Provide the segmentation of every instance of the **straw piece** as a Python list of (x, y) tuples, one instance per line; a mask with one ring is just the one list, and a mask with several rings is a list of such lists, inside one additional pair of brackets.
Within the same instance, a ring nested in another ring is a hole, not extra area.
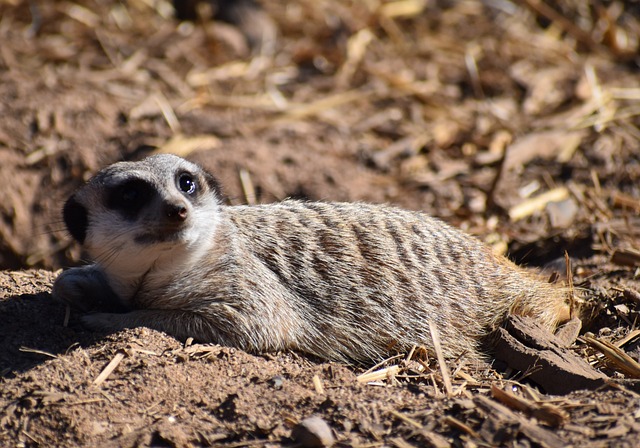
[(453, 396), (453, 390), (448, 367), (445, 361), (442, 350), (439, 334), (435, 325), (429, 320), (429, 327), (431, 335), (434, 348), (440, 369), (441, 369), (442, 377), (446, 392), (448, 397)]
[(380, 15), (387, 18), (404, 17), (404, 18), (411, 17), (418, 15), (424, 10), (428, 2), (424, 0), (399, 0), (386, 3), (380, 6)]
[(117, 367), (124, 358), (126, 354), (122, 351), (118, 351), (114, 357), (93, 382), (93, 385), (98, 386), (102, 384), (111, 374)]
[(325, 392), (322, 382), (318, 375), (314, 375), (312, 379), (312, 380), (316, 393), (320, 395), (324, 394)]
[(195, 151), (203, 149), (213, 149), (219, 147), (220, 141), (217, 137), (209, 135), (183, 136), (185, 135), (176, 134), (163, 145), (156, 149), (155, 153), (174, 154), (183, 157), (185, 157)]
[(356, 379), (358, 383), (367, 383), (395, 377), (399, 373), (400, 369), (399, 365), (395, 365), (387, 367), (371, 372), (367, 372), (359, 375)]
[(337, 94), (322, 98), (316, 101), (306, 104), (298, 104), (300, 105), (291, 104), (289, 110), (285, 112), (283, 116), (277, 121), (290, 119), (302, 119), (314, 115), (316, 115), (324, 111), (331, 109), (359, 100), (366, 100), (372, 95), (370, 93), (359, 90), (350, 90), (352, 91), (342, 92)]
[(521, 203), (513, 207), (509, 211), (509, 218), (514, 222), (529, 216), (538, 211), (543, 210), (548, 203), (553, 202), (558, 202), (567, 199), (569, 196), (569, 190), (565, 187), (558, 187), (544, 193)]
[(364, 28), (349, 38), (347, 45), (347, 57), (336, 78), (337, 85), (344, 87), (349, 85), (353, 76), (366, 53), (366, 50), (370, 42), (374, 39), (374, 35), (368, 28)]
[(636, 198), (618, 191), (614, 191), (611, 198), (614, 207), (625, 208), (638, 212), (640, 212), (640, 200)]
[(615, 343), (615, 346), (621, 348), (625, 345), (639, 338), (640, 338), (640, 329), (637, 329), (630, 332), (624, 338), (620, 340)]
[(573, 279), (573, 274), (571, 266), (571, 260), (567, 251), (565, 251), (564, 256), (565, 257), (566, 275), (568, 283), (568, 289), (567, 293), (569, 297), (570, 312), (569, 315), (572, 320), (575, 315), (575, 310), (576, 306), (575, 299), (575, 295)]
[(159, 107), (165, 120), (172, 131), (175, 135), (181, 131), (181, 126), (175, 113), (172, 107), (169, 102), (163, 94), (158, 93), (153, 96), (155, 101)]
[(247, 205), (255, 205), (257, 202), (256, 192), (249, 172), (244, 169), (240, 169), (238, 174), (240, 179), (241, 185), (245, 198)]

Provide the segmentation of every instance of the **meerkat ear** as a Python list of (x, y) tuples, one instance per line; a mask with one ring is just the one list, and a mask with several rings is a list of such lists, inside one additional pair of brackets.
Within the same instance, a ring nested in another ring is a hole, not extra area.
[(63, 208), (63, 218), (67, 229), (73, 238), (81, 244), (83, 244), (86, 237), (88, 222), (88, 214), (86, 208), (78, 202), (73, 194), (66, 202)]

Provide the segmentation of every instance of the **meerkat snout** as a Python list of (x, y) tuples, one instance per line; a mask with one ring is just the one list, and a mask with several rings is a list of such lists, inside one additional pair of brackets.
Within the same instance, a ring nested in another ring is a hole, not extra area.
[(188, 216), (188, 212), (186, 207), (182, 204), (165, 203), (163, 207), (165, 212), (164, 213), (166, 217), (171, 221), (177, 222), (181, 222), (186, 220)]

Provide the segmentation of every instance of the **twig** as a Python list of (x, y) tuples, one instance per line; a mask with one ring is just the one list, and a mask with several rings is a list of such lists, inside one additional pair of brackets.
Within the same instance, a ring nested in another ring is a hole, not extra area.
[(20, 353), (21, 352), (38, 354), (50, 357), (57, 360), (58, 356), (57, 355), (41, 350), (28, 348), (23, 346), (19, 348)]
[(625, 374), (634, 378), (640, 378), (640, 364), (637, 362), (621, 349), (612, 344), (607, 341), (596, 339), (593, 335), (585, 334), (582, 338), (582, 340), (592, 347), (603, 353), (608, 360), (616, 367)]
[(405, 363), (410, 361), (412, 359), (413, 355), (414, 354), (417, 347), (417, 346), (418, 345), (414, 344), (411, 349), (407, 355), (405, 359)]
[(390, 414), (399, 419), (418, 429), (422, 429), (423, 425), (420, 423), (401, 413), (393, 409), (389, 411)]
[(480, 434), (473, 430), (470, 426), (451, 416), (447, 416), (443, 421), (448, 425), (454, 428), (462, 431), (470, 435), (475, 438), (482, 440)]
[(505, 169), (507, 156), (507, 148), (503, 146), (501, 157), (498, 164), (494, 178), (488, 192), (487, 191), (485, 210), (486, 208), (487, 213), (494, 209), (497, 204), (495, 198), (498, 185), (503, 175)]
[(397, 359), (403, 358), (405, 356), (402, 354), (399, 354), (392, 356), (376, 364), (363, 373), (361, 376), (372, 372), (385, 364), (389, 363)]
[(570, 312), (570, 319), (573, 319), (575, 314), (575, 303), (574, 288), (572, 271), (571, 262), (569, 255), (567, 251), (565, 251), (564, 256), (565, 256), (566, 274), (568, 284), (568, 288)]

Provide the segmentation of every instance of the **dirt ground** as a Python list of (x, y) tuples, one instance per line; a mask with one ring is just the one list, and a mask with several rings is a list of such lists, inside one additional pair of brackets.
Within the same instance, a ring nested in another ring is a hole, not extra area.
[[(301, 442), (299, 424), (309, 416), (321, 416), (339, 446), (467, 446), (640, 446), (640, 332), (637, 328), (640, 306), (640, 5), (632, 1), (579, 2), (497, 1), (271, 1), (242, 12), (241, 20), (224, 22), (217, 3), (200, 3), (194, 22), (179, 22), (167, 0), (89, 1), (4, 0), (0, 5), (0, 184), (0, 347), (0, 446), (294, 446)], [(363, 382), (363, 369), (311, 359), (295, 353), (249, 354), (233, 348), (183, 343), (144, 327), (116, 334), (96, 334), (83, 329), (76, 314), (51, 300), (50, 289), (58, 269), (81, 263), (82, 255), (65, 232), (59, 211), (66, 197), (101, 167), (118, 160), (133, 160), (158, 152), (173, 152), (200, 163), (218, 175), (231, 203), (263, 203), (288, 198), (382, 202), (431, 213), (480, 237), (496, 250), (527, 266), (563, 266), (565, 251), (571, 258), (573, 281), (589, 317), (571, 351), (609, 378), (599, 387), (552, 396), (532, 380), (533, 375), (498, 364), (476, 368), (459, 361), (446, 366), (408, 354), (389, 360), (378, 378)]]

